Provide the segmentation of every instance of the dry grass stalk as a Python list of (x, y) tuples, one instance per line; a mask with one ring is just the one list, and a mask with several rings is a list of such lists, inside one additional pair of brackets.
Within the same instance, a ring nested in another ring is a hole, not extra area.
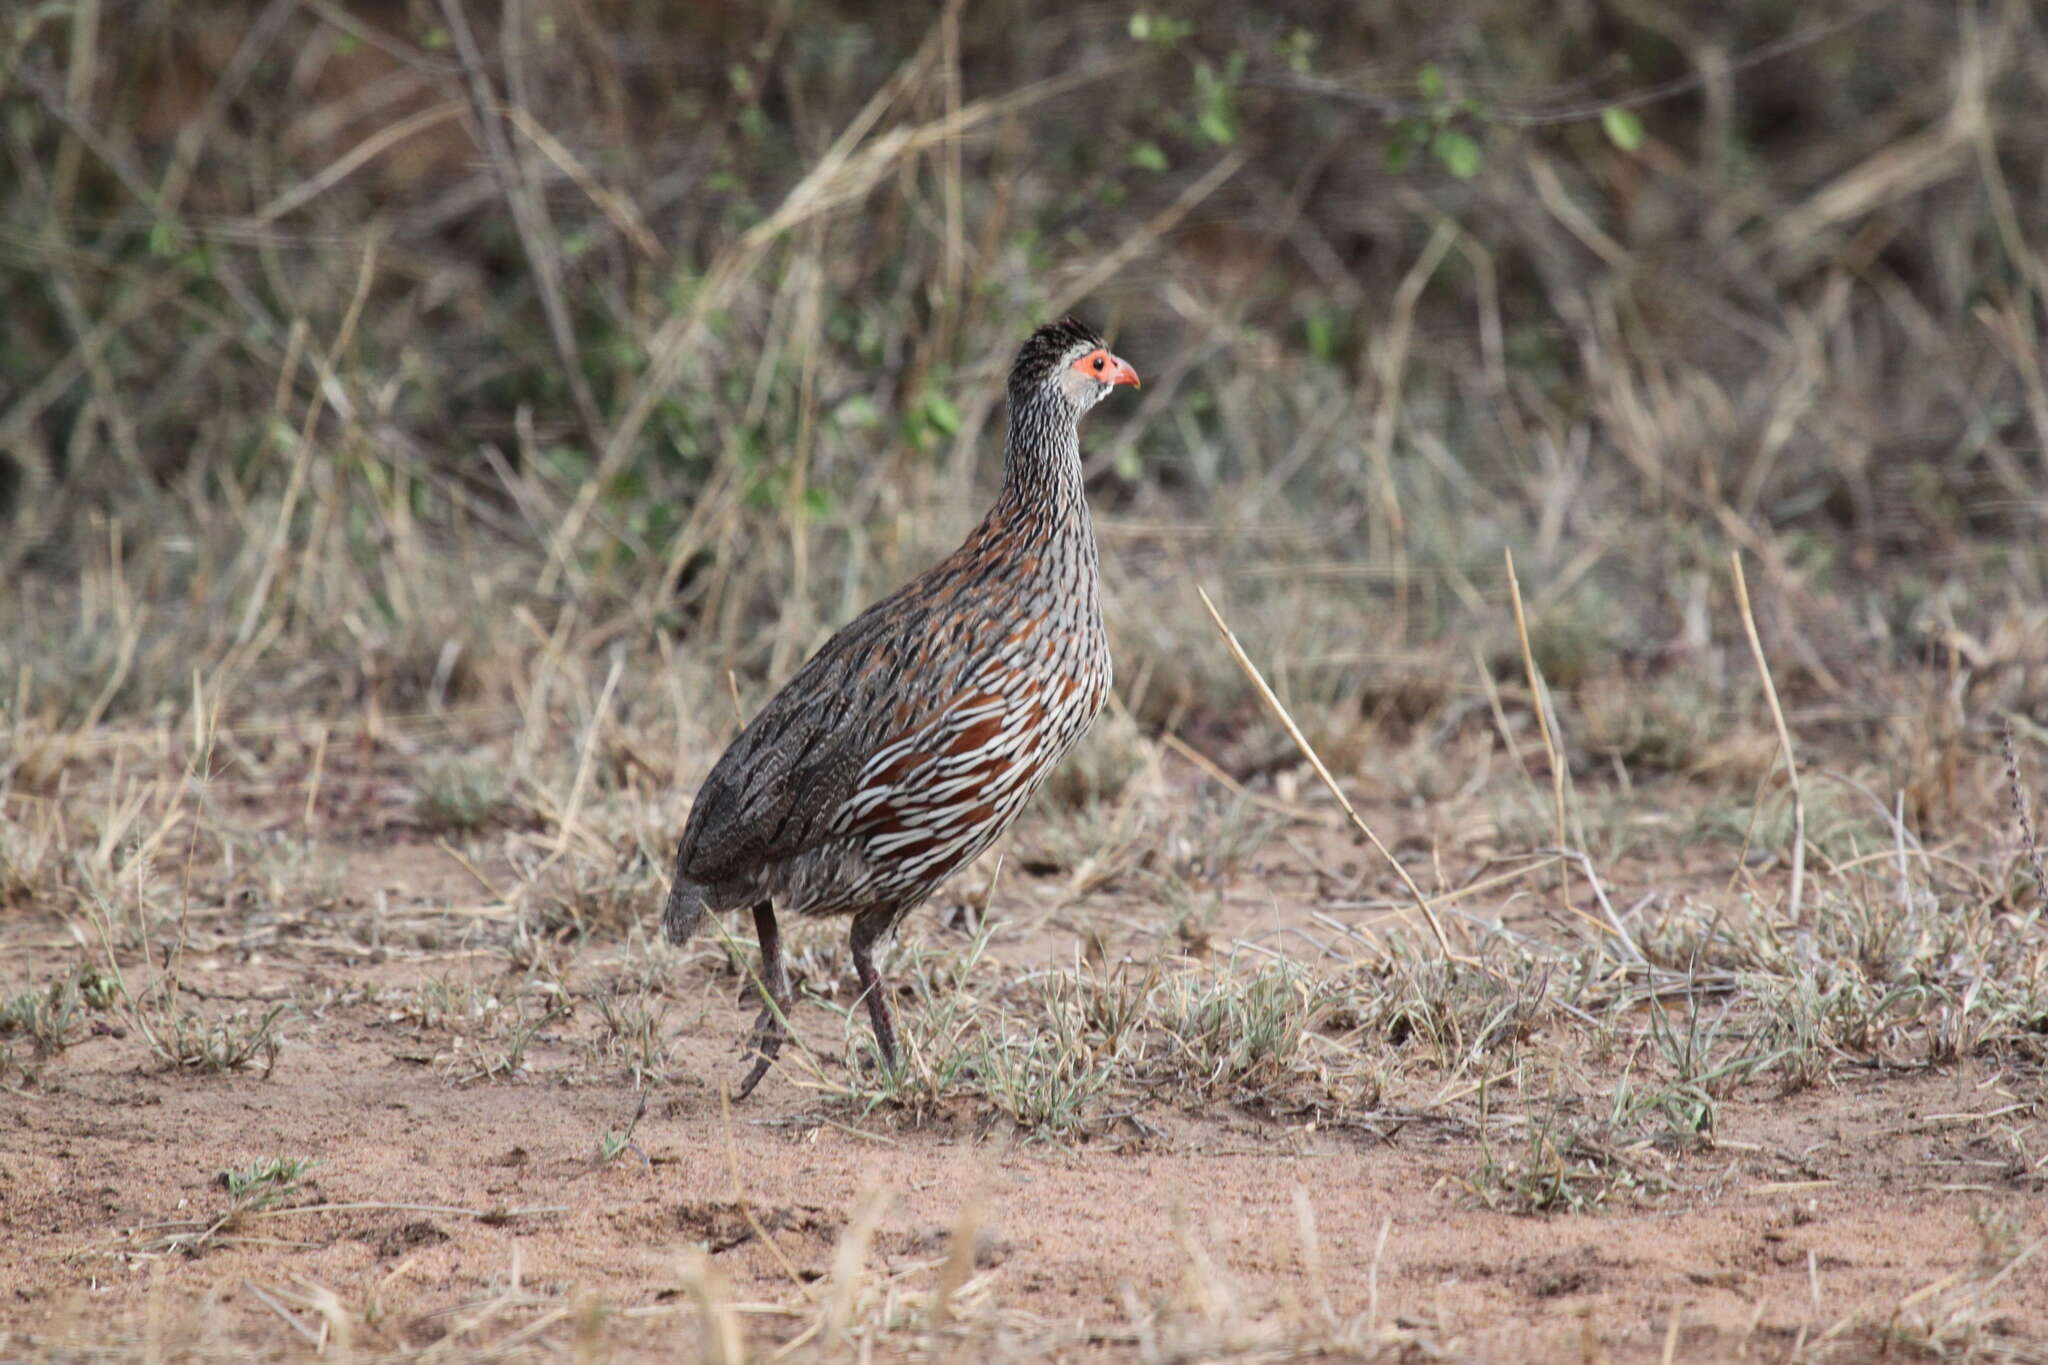
[[(1557, 847), (1561, 854), (1569, 850), (1564, 764), (1551, 729), (1547, 693), (1532, 650), (1521, 593), (1511, 550), (1503, 549), (1513, 612), (1532, 703), (1551, 773)], [(1568, 866), (1561, 858), (1559, 866), (1561, 908), (1569, 915), (1572, 909)]]
[(310, 468), (317, 424), (340, 363), (353, 338), (370, 291), (382, 242), (374, 231), (366, 239), (354, 292), (332, 345), (321, 359), (318, 376), (299, 432), (292, 467), (258, 580), (251, 593), (234, 642), (245, 647), (256, 635), (272, 591), (286, 564), (292, 519)]
[(2008, 717), (2002, 727), (2002, 744), (2005, 769), (2016, 824), (2035, 884), (2037, 897), (2048, 902), (2048, 874), (2044, 874), (2044, 864), (2020, 772), (2012, 724)]
[(1325, 1325), (1335, 1323), (1336, 1315), (1329, 1296), (1327, 1280), (1314, 1206), (1306, 1188), (1297, 1184), (1291, 1194), (1304, 1273), (1311, 1302)]
[(738, 1316), (733, 1304), (727, 1275), (708, 1252), (699, 1247), (684, 1257), (681, 1279), (698, 1306), (701, 1358), (713, 1365), (744, 1365), (748, 1358)]
[(944, 1327), (951, 1319), (953, 1297), (966, 1283), (974, 1268), (978, 1241), (984, 1221), (984, 1206), (978, 1198), (964, 1205), (952, 1231), (946, 1259), (941, 1268), (931, 1303), (929, 1319), (933, 1327)]
[(1204, 589), (1197, 587), (1197, 592), (1233, 658), (1248, 679), (1350, 821), (1396, 873), (1431, 930), (1445, 958), (1461, 962), (1470, 960), (1453, 950), (1430, 903), (1405, 868), (1355, 810), (1350, 801), (1236, 637)]
[(1372, 368), (1379, 387), (1368, 448), (1377, 481), (1378, 508), (1385, 521), (1385, 541), (1394, 559), (1396, 611), (1390, 634), (1396, 639), (1406, 638), (1409, 606), (1408, 530), (1393, 472), (1393, 445), (1402, 414), (1402, 401), (1416, 306), (1426, 285), (1461, 234), (1453, 221), (1441, 218), (1419, 256), (1405, 274), (1392, 299), (1389, 322), (1372, 344)]
[(1793, 807), (1791, 878), (1786, 911), (1786, 918), (1794, 924), (1802, 924), (1806, 834), (1806, 809), (1792, 740), (1755, 623), (1740, 554), (1731, 552), (1731, 562), (1739, 609), (1752, 654), (1773, 718), (1787, 772)]
[(421, 133), (462, 116), (466, 106), (460, 101), (450, 100), (425, 108), (376, 129), (320, 170), (279, 193), (248, 219), (248, 229), (264, 228), (311, 202), (392, 148)]
[(874, 1189), (862, 1200), (835, 1249), (830, 1277), (824, 1300), (822, 1318), (824, 1332), (833, 1340), (843, 1340), (854, 1321), (853, 1311), (864, 1274), (866, 1259), (877, 1227), (890, 1202), (890, 1194), (885, 1186)]
[[(469, 86), (478, 138), (512, 217), (560, 363), (560, 370), (591, 448), (603, 449), (608, 438), (588, 380), (565, 295), (555, 233), (544, 201), (501, 120), (500, 105), (485, 70), (482, 52), (470, 27), (461, 0), (439, 1)], [(501, 46), (511, 105), (522, 106), (522, 54), (527, 41), (523, 3), (508, 0), (501, 17)]]

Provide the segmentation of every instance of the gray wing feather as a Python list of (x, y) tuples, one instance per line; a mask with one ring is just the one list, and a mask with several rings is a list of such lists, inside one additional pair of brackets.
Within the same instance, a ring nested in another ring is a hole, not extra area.
[[(824, 644), (757, 714), (720, 758), (698, 793), (677, 851), (677, 872), (707, 887), (750, 880), (767, 866), (802, 853), (834, 837), (834, 819), (849, 799), (868, 760), (895, 737), (924, 725), (954, 702), (958, 678), (970, 675), (1003, 628), (979, 600), (992, 586), (969, 580), (959, 564), (945, 562), (861, 614)], [(948, 676), (911, 676), (935, 659), (949, 660)]]
[(827, 838), (831, 819), (851, 793), (865, 757), (875, 745), (874, 732), (886, 724), (903, 651), (899, 636), (879, 638), (850, 628), (827, 643), (755, 717), (721, 757), (697, 794), (678, 851), (678, 868), (705, 885), (751, 876), (765, 865), (798, 854)]

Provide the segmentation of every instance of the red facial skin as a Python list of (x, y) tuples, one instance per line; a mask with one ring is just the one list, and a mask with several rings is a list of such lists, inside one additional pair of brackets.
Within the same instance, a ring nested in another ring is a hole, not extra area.
[(1112, 385), (1128, 385), (1139, 388), (1141, 381), (1135, 369), (1125, 361), (1103, 348), (1098, 348), (1074, 362), (1073, 369)]

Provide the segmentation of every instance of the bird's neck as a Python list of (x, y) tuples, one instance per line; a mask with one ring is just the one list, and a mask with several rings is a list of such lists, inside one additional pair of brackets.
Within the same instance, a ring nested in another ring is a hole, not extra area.
[(1076, 419), (1072, 411), (1056, 401), (1042, 400), (1013, 406), (1004, 457), (1004, 487), (998, 506), (1005, 513), (1046, 519), (1054, 530), (1071, 529), (1093, 536), (1085, 495)]

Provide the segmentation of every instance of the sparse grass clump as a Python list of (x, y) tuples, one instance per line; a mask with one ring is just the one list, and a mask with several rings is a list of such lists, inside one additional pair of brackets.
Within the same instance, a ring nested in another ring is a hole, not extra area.
[(1025, 1134), (1062, 1140), (1090, 1137), (1112, 1116), (1171, 1095), (1196, 1103), (1216, 1099), (1275, 1106), (1329, 1105), (1359, 1059), (1339, 1048), (1331, 1059), (1318, 1056), (1317, 1031), (1338, 1013), (1340, 987), (1290, 964), (1229, 962), (1210, 967), (1047, 969), (1002, 987), (983, 970), (976, 984), (967, 983), (986, 949), (986, 931), (944, 971), (930, 968), (941, 955), (926, 953), (911, 973), (915, 1004), (901, 1013), (908, 1060), (896, 1074), (875, 1067), (858, 1012), (848, 1015), (850, 1075), (872, 1074), (873, 1082), (826, 1085), (867, 1112), (886, 1104), (915, 1119), (951, 1097), (973, 1096)]
[(1489, 1209), (1524, 1214), (1592, 1212), (1619, 1201), (1651, 1197), (1668, 1189), (1668, 1182), (1640, 1169), (1614, 1141), (1614, 1124), (1589, 1121), (1566, 1101), (1554, 1096), (1551, 1102), (1519, 1120), (1520, 1141), (1492, 1135), (1482, 1114), (1480, 1162), (1465, 1183), (1474, 1196)]
[(280, 1003), (261, 1009), (240, 1009), (207, 1016), (177, 1006), (173, 1001), (157, 999), (155, 992), (133, 1008), (130, 1018), (147, 1042), (152, 1055), (163, 1069), (218, 1074), (239, 1071), (260, 1065), (263, 1077), (271, 1075), (282, 1051), (283, 1041), (277, 1027), (290, 1006)]
[(419, 1030), (461, 1029), (475, 1024), (501, 1007), (498, 997), (487, 985), (474, 981), (455, 981), (438, 976), (419, 982), (415, 987), (379, 1002), (387, 1011), (386, 1018), (389, 1023), (407, 1025)]
[(1157, 1072), (1198, 1095), (1242, 1100), (1271, 1096), (1296, 1082), (1315, 1078), (1307, 1053), (1309, 1036), (1337, 1004), (1332, 988), (1288, 963), (1268, 963), (1249, 970), (1234, 962), (1212, 971), (1178, 973), (1160, 983), (1153, 1021), (1158, 1033), (1153, 1055)]
[(617, 858), (578, 857), (563, 859), (524, 884), (527, 911), (520, 919), (510, 951), (516, 966), (523, 971), (547, 954), (540, 945), (586, 941), (594, 935), (615, 936), (651, 916), (659, 907), (665, 887), (653, 861), (627, 849)]
[(28, 1041), (38, 1061), (57, 1055), (74, 1042), (88, 1012), (105, 1012), (120, 1004), (119, 984), (87, 964), (39, 988), (31, 988), (0, 998), (0, 1038), (18, 1037)]
[(250, 1216), (279, 1207), (299, 1192), (305, 1178), (320, 1162), (312, 1158), (279, 1155), (261, 1158), (244, 1167), (220, 1170), (212, 1182), (229, 1194), (228, 1206), (211, 1219), (187, 1222), (182, 1220), (155, 1226), (168, 1229), (145, 1243), (141, 1249), (156, 1253), (174, 1253), (195, 1257), (222, 1243), (237, 1238)]
[(465, 1085), (486, 1081), (511, 1079), (526, 1073), (529, 1050), (553, 1028), (570, 1020), (575, 1012), (575, 1000), (553, 983), (542, 983), (537, 990), (525, 992), (514, 998), (510, 1008), (486, 1011), (481, 1028), (456, 1034), (447, 1053), (438, 1059), (444, 1073), (456, 1084)]
[(1014, 1033), (1007, 1027), (984, 1034), (970, 1064), (974, 1082), (982, 1097), (1021, 1131), (1058, 1140), (1084, 1135), (1101, 1120), (1100, 1103), (1109, 1092), (1114, 1077), (1109, 1064), (1090, 1053), (1065, 1046), (1057, 1035), (1037, 1032)]
[(1722, 724), (1715, 696), (1696, 679), (1681, 673), (1638, 683), (1615, 669), (1597, 673), (1578, 688), (1575, 699), (1582, 724), (1578, 733), (1590, 753), (1617, 758), (1631, 769), (1649, 772), (1686, 772), (1707, 756)]
[(468, 834), (486, 827), (505, 810), (508, 792), (503, 766), (478, 760), (446, 759), (430, 763), (422, 774), (416, 799), (420, 819), (432, 829)]
[(670, 1010), (668, 1002), (644, 990), (628, 994), (604, 987), (596, 995), (597, 1032), (592, 1045), (597, 1060), (623, 1068), (633, 1084), (643, 1085), (665, 1074), (670, 1064)]
[(1357, 1028), (1377, 1034), (1396, 1049), (1422, 1045), (1433, 1065), (1455, 1076), (1490, 1059), (1511, 1060), (1549, 1013), (1552, 965), (1502, 954), (1475, 964), (1437, 961), (1403, 953), (1372, 975), (1377, 989), (1354, 996), (1351, 1008)]
[(271, 1206), (293, 1193), (306, 1175), (319, 1164), (317, 1160), (301, 1157), (274, 1156), (261, 1159), (242, 1169), (220, 1171), (216, 1182), (226, 1190), (241, 1211), (252, 1211)]

